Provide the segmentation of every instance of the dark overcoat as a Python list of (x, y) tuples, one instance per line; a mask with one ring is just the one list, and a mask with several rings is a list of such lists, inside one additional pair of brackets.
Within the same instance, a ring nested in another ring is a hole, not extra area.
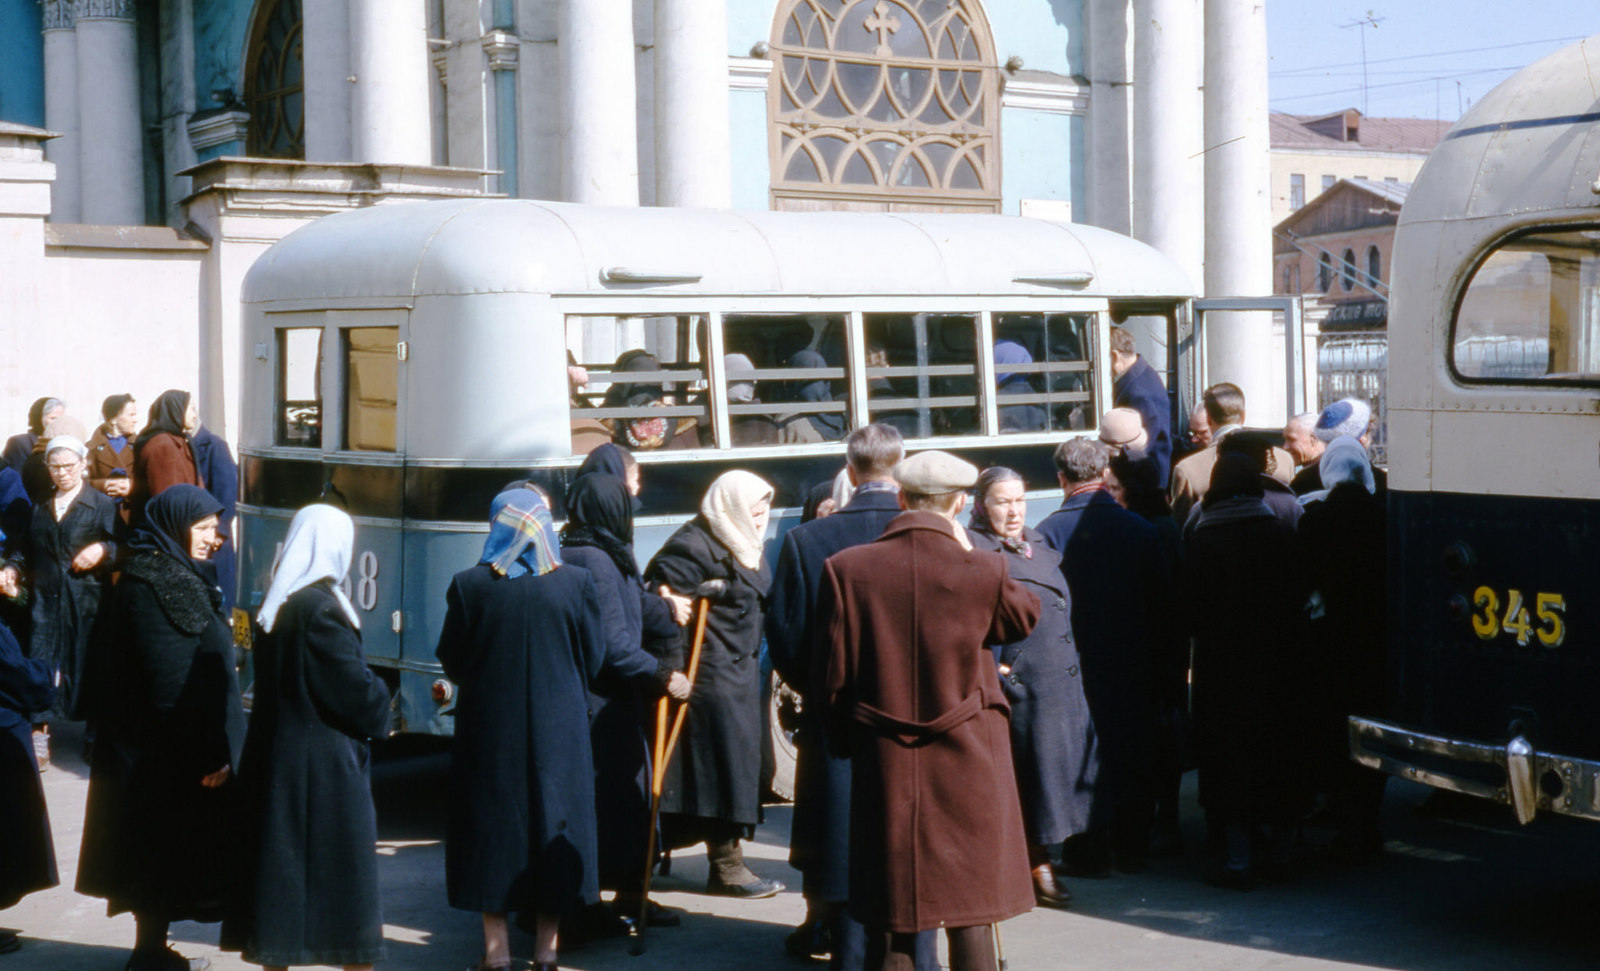
[(254, 704), (239, 770), (249, 846), (239, 884), (244, 892), (238, 927), (225, 926), (225, 935), (241, 941), (247, 961), (267, 965), (368, 964), (384, 956), (377, 879), (376, 824), (369, 779), (369, 739), (386, 737), (390, 723), (390, 694), (382, 681), (368, 668), (359, 636), (325, 580), (295, 592), (283, 603), (270, 634), (256, 630), (254, 657)]
[(594, 579), (599, 597), (604, 645), (602, 668), (589, 686), (590, 738), (593, 760), (600, 881), (603, 889), (633, 889), (632, 881), (641, 878), (649, 827), (649, 750), (644, 728), (644, 697), (656, 695), (672, 671), (663, 661), (643, 649), (645, 621), (648, 612), (654, 634), (666, 633), (675, 637), (678, 629), (661, 597), (646, 594), (636, 576), (625, 576), (608, 554), (594, 546), (563, 546), (563, 564), (588, 570)]
[[(730, 551), (714, 538), (704, 517), (697, 516), (672, 535), (651, 561), (644, 574), (651, 588), (663, 583), (682, 595), (692, 594), (703, 581), (716, 578), (727, 580), (727, 596), (710, 607), (696, 679), (678, 746), (664, 779), (661, 812), (748, 825), (759, 823), (762, 726), (760, 652), (762, 637), (764, 600), (771, 578), (764, 561), (758, 570), (748, 570), (735, 561)], [(674, 659), (673, 670), (685, 670), (693, 621), (683, 632), (682, 654)]]
[(187, 567), (166, 554), (151, 552), (134, 556), (124, 568), (105, 621), (119, 636), (114, 650), (96, 649), (107, 678), (95, 699), (97, 726), (77, 883), (77, 892), (107, 899), (109, 914), (130, 910), (167, 914), (173, 920), (218, 920), (233, 876), (225, 864), (237, 846), (237, 785), (231, 780), (215, 790), (201, 787), (199, 780), (223, 767), (237, 768), (246, 727), (236, 675), (231, 628), (220, 612), (220, 594)]
[(797, 756), (789, 861), (804, 874), (803, 888), (806, 898), (841, 903), (849, 898), (849, 865), (850, 759), (831, 756), (826, 746), (822, 678), (830, 645), (816, 622), (816, 608), (825, 560), (839, 551), (874, 540), (900, 512), (896, 491), (873, 491), (857, 493), (841, 511), (791, 529), (785, 535), (776, 564), (765, 625), (769, 656), (780, 677), (802, 695), (803, 703), (795, 737)]
[(1154, 460), (1159, 471), (1159, 486), (1164, 489), (1168, 484), (1172, 450), (1171, 421), (1171, 406), (1167, 390), (1158, 373), (1141, 355), (1122, 375), (1115, 379), (1113, 387), (1113, 406), (1128, 407), (1138, 411), (1149, 442), (1147, 453)]
[(1209, 810), (1254, 821), (1281, 818), (1308, 809), (1306, 739), (1308, 690), (1302, 607), (1305, 595), (1294, 566), (1294, 533), (1257, 498), (1223, 499), (1206, 509), (1187, 544), (1184, 589), (1194, 627), (1193, 708), (1200, 802)]
[(1005, 560), (992, 552), (962, 549), (948, 520), (932, 512), (911, 511), (899, 515), (876, 541), (837, 553), (825, 564), (818, 612), (829, 641), (825, 698), (831, 747), (853, 757), (849, 908), (870, 931), (908, 932), (995, 923), (1032, 909), (1033, 898), (1007, 720), (1008, 705), (1001, 690), (989, 645), (1022, 640), (1039, 621), (1040, 601), (1022, 584), (1009, 578)]
[(192, 444), (186, 436), (165, 432), (151, 436), (142, 446), (136, 445), (132, 490), (129, 499), (131, 520), (136, 524), (141, 520), (144, 506), (149, 499), (175, 484), (190, 484), (204, 488), (207, 484), (198, 471)]
[[(90, 642), (118, 553), (118, 539), (122, 525), (117, 501), (86, 485), (81, 488), (61, 520), (55, 519), (53, 498), (34, 506), (28, 537), (26, 561), (33, 578), (31, 609), (30, 657), (44, 662), (60, 674), (60, 688), (54, 714), (73, 719), (88, 718), (84, 686), (88, 675)], [(72, 560), (81, 550), (96, 543), (105, 543), (106, 553), (97, 566), (80, 573), (71, 569)]]
[(219, 514), (219, 534), (227, 540), (210, 556), (227, 606), (230, 610), (235, 603), (237, 575), (237, 543), (235, 521), (239, 485), (238, 468), (225, 440), (203, 426), (196, 431), (191, 441), (197, 471), (205, 488), (224, 507)]
[(51, 830), (31, 736), (30, 714), (49, 708), (54, 693), (50, 671), (43, 662), (25, 657), (17, 641), (6, 627), (0, 625), (0, 911), (14, 905), (26, 894), (56, 886), (58, 879)]
[(1019, 793), (1029, 844), (1049, 847), (1088, 828), (1099, 761), (1094, 729), (1085, 695), (1079, 658), (1071, 627), (1071, 598), (1060, 565), (1061, 557), (1033, 530), (1025, 528), (1023, 538), (1030, 544), (1031, 558), (1005, 548), (993, 533), (970, 531), (974, 547), (1000, 553), (1005, 559), (1010, 577), (1040, 598), (1040, 621), (1025, 639), (995, 646), (996, 661), (1009, 672), (1001, 674), (1000, 685), (1011, 705), (1010, 732)]
[(554, 914), (570, 913), (598, 899), (594, 788), (586, 687), (602, 666), (604, 644), (598, 595), (592, 575), (579, 567), (560, 567), (546, 574), (504, 578), (481, 563), (454, 576), (447, 595), (447, 611), (436, 653), (447, 675), (458, 687), (446, 859), (448, 897), (452, 907), (479, 912), (533, 911)]
[(1096, 489), (1067, 496), (1061, 507), (1039, 524), (1038, 531), (1062, 555), (1062, 568), (1071, 596), (1072, 627), (1084, 674), (1084, 688), (1099, 744), (1100, 772), (1095, 795), (1095, 829), (1114, 814), (1115, 808), (1148, 797), (1151, 748), (1156, 720), (1151, 621), (1165, 601), (1171, 580), (1161, 560), (1159, 536), (1154, 526), (1136, 514), (1122, 508), (1106, 490)]

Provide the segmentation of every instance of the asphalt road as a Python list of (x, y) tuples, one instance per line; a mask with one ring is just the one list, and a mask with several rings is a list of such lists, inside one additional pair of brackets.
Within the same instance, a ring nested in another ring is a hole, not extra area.
[[(1582, 932), (1600, 913), (1600, 826), (1565, 820), (1543, 821), (1523, 830), (1502, 807), (1439, 805), (1423, 788), (1392, 782), (1385, 806), (1386, 851), (1380, 863), (1355, 870), (1335, 868), (1316, 851), (1329, 834), (1309, 829), (1303, 838), (1307, 860), (1294, 881), (1242, 893), (1203, 886), (1200, 853), (1153, 863), (1146, 873), (1070, 883), (1076, 901), (1068, 912), (1039, 910), (1002, 925), (1010, 971), (1054, 969), (1483, 969), (1489, 971), (1596, 967), (1600, 954)], [(380, 819), (380, 866), (390, 969), (461, 969), (473, 965), (482, 946), (477, 916), (448, 909), (443, 890), (445, 800), (448, 754), (436, 745), (405, 744), (382, 752), (373, 774)], [(705, 880), (704, 858), (683, 856), (658, 886), (661, 901), (687, 911), (682, 927), (652, 931), (646, 956), (631, 957), (625, 940), (600, 940), (564, 957), (562, 967), (596, 970), (658, 968), (718, 971), (725, 969), (826, 967), (789, 957), (782, 950), (783, 936), (803, 916), (803, 901), (793, 889), (765, 901), (737, 902), (695, 893)], [(64, 733), (57, 741), (57, 764), (44, 776), (65, 887), (32, 896), (0, 916), (0, 925), (23, 929), (24, 949), (0, 958), (0, 971), (117, 971), (134, 936), (131, 917), (105, 918), (103, 902), (72, 893), (87, 781), (75, 735)], [(798, 877), (785, 863), (789, 810), (773, 806), (748, 855), (756, 872), (798, 886)], [(183, 953), (209, 956), (219, 970), (253, 967), (216, 951), (216, 926), (175, 924), (173, 939)], [(1203, 837), (1203, 821), (1194, 801), (1190, 776), (1183, 828), (1193, 848)], [(530, 939), (513, 934), (514, 954), (530, 957)]]

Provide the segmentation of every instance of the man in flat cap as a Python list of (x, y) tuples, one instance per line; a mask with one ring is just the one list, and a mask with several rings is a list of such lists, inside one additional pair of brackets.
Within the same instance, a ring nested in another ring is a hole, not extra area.
[(895, 471), (903, 510), (876, 541), (838, 552), (824, 564), (818, 614), (829, 643), (825, 691), (830, 747), (853, 760), (848, 907), (868, 931), (867, 969), (913, 969), (916, 932), (945, 927), (952, 971), (991, 971), (997, 965), (991, 924), (1031, 910), (1034, 900), (1009, 738), (1007, 711), (989, 645), (1025, 638), (1039, 620), (1039, 599), (1011, 577), (1000, 555), (973, 549), (957, 520), (978, 469), (944, 452), (932, 451), (904, 460)]

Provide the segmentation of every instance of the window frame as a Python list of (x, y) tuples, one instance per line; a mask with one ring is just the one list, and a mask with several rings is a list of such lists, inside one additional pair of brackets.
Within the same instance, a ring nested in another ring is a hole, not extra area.
[[(252, 157), (302, 160), (306, 158), (305, 140), (304, 14), (301, 0), (271, 0), (258, 6), (246, 50), (243, 93), (248, 116), (245, 153)], [(282, 10), (295, 6), (298, 18), (289, 29), (285, 46), (301, 44), (301, 74), (297, 84), (293, 83), (267, 91), (260, 91), (257, 64), (268, 40), (268, 34)], [(268, 133), (262, 130), (264, 118), (261, 106), (269, 103), (275, 104), (285, 123), (290, 125), (287, 152), (268, 152), (262, 144)], [(300, 110), (297, 127), (284, 109), (284, 101), (296, 94), (300, 94)]]
[[(297, 325), (276, 324), (272, 327), (274, 338), (272, 348), (273, 416), (272, 447), (315, 452), (322, 452), (327, 429), (326, 422), (328, 413), (324, 382), (326, 328), (320, 322)], [(288, 345), (290, 332), (298, 332), (316, 334), (317, 349), (312, 378), (315, 394), (314, 401), (317, 407), (318, 424), (316, 440), (305, 445), (288, 441), (286, 408), (292, 403), (288, 396)]]
[(1297, 211), (1306, 205), (1306, 187), (1304, 173), (1291, 173), (1289, 177), (1289, 206), (1292, 211)]

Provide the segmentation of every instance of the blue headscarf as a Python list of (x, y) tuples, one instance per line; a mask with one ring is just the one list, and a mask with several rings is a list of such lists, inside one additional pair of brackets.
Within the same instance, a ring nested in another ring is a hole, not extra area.
[(528, 574), (543, 575), (560, 566), (561, 562), (553, 521), (548, 505), (539, 494), (529, 489), (519, 488), (503, 492), (494, 498), (491, 508), (490, 532), (479, 562), (490, 565), (497, 574), (509, 578), (517, 578)]
[(1342, 435), (1329, 442), (1318, 464), (1319, 475), (1324, 489), (1306, 494), (1301, 499), (1302, 505), (1324, 500), (1336, 486), (1347, 483), (1360, 485), (1369, 495), (1375, 493), (1375, 478), (1367, 451), (1357, 438)]
[(1003, 339), (996, 342), (994, 349), (994, 360), (998, 390), (1004, 393), (1028, 393), (1031, 389), (1028, 374), (1004, 371), (1001, 365), (1017, 365), (1033, 363), (1032, 355), (1020, 344), (1010, 339)]

